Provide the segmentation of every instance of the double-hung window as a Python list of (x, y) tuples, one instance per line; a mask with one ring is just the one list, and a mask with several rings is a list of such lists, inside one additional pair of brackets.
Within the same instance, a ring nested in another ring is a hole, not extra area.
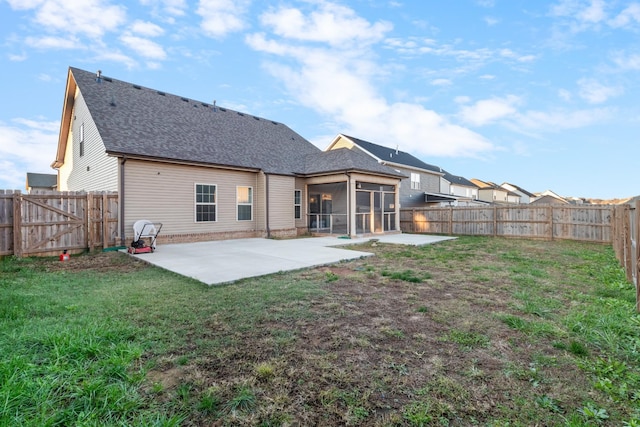
[(301, 219), (301, 203), (302, 191), (300, 190), (294, 190), (294, 219)]
[(420, 190), (420, 174), (416, 173), (411, 173), (411, 189), (416, 190)]
[(238, 186), (237, 189), (237, 221), (251, 221), (252, 219), (253, 196), (252, 191), (252, 187)]
[(216, 221), (216, 185), (206, 184), (195, 184), (195, 218), (196, 222), (212, 222)]

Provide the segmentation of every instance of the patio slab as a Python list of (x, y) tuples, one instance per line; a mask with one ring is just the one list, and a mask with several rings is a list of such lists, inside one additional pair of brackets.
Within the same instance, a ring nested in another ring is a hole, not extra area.
[(132, 256), (181, 275), (195, 279), (209, 285), (227, 283), (250, 277), (256, 277), (280, 272), (320, 266), (374, 255), (373, 253), (339, 248), (338, 246), (365, 243), (372, 239), (385, 243), (416, 245), (425, 245), (453, 238), (442, 236), (434, 236), (410, 234), (393, 234), (371, 237), (348, 239), (333, 237), (320, 237), (280, 240), (258, 238), (214, 241), (178, 244), (159, 245), (153, 253), (140, 254)]

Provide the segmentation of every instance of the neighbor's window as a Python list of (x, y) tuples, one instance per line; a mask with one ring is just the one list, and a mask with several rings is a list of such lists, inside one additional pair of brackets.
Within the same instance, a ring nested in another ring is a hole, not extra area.
[(216, 185), (204, 184), (195, 184), (195, 198), (196, 202), (195, 206), (196, 210), (196, 222), (211, 222), (216, 221)]
[(294, 190), (294, 218), (297, 219), (301, 219), (301, 201), (302, 191), (300, 190)]
[(420, 190), (420, 174), (416, 173), (411, 173), (411, 189)]
[(252, 191), (252, 187), (238, 186), (237, 189), (237, 221), (252, 221), (252, 208), (253, 202)]
[(82, 156), (84, 155), (84, 144), (85, 140), (84, 133), (84, 123), (82, 123), (79, 130), (79, 155)]

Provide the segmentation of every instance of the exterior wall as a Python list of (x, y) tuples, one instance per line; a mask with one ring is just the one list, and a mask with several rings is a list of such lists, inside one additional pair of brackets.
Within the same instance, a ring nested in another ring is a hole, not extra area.
[[(134, 222), (141, 219), (162, 223), (163, 227), (158, 238), (159, 242), (178, 241), (185, 241), (213, 240), (217, 238), (248, 237), (262, 236), (265, 230), (258, 227), (260, 208), (258, 202), (262, 196), (260, 192), (260, 173), (239, 171), (145, 161), (128, 159), (124, 167), (124, 190), (120, 195), (124, 200), (125, 217), (124, 226), (126, 241), (131, 240), (133, 233), (132, 227)], [(216, 184), (216, 222), (195, 222), (195, 184)], [(253, 217), (252, 221), (237, 221), (236, 190), (237, 185), (253, 187), (254, 196)]]
[(520, 203), (520, 197), (517, 195), (512, 195), (508, 194), (507, 197), (507, 199), (509, 203), (518, 204)]
[(269, 175), (268, 179), (269, 189), (269, 228), (272, 233), (277, 233), (281, 237), (288, 234), (293, 235), (297, 234), (294, 215), (294, 198), (295, 180), (293, 177), (273, 175)]
[(451, 185), (451, 194), (457, 196), (461, 197), (465, 197), (475, 199), (473, 198), (478, 198), (478, 189), (473, 187), (464, 186), (458, 185)]
[(491, 188), (481, 188), (479, 189), (478, 190), (478, 196), (479, 200), (485, 201), (488, 202), (493, 203), (497, 200), (494, 199), (494, 190)]
[[(118, 180), (117, 175), (118, 163), (117, 159), (106, 155), (104, 145), (80, 91), (76, 90), (73, 112), (71, 118), (70, 134), (65, 155), (65, 164), (60, 168), (59, 177), (60, 191), (118, 191)], [(80, 157), (80, 128), (84, 123), (84, 155)]]
[[(425, 201), (424, 192), (436, 193), (440, 193), (440, 175), (432, 174), (417, 169), (401, 168), (397, 168), (402, 173), (409, 177), (402, 179), (400, 187), (400, 202), (401, 208), (405, 208), (425, 206)], [(411, 189), (411, 173), (418, 173), (420, 176), (420, 189), (418, 190)]]

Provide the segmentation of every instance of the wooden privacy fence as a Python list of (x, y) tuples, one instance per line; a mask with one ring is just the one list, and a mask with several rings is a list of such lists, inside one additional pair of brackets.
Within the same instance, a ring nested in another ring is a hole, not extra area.
[(613, 245), (616, 255), (626, 272), (628, 280), (635, 284), (636, 290), (636, 310), (640, 313), (640, 201), (636, 201), (633, 205), (629, 204), (621, 205), (614, 207), (613, 224)]
[(56, 255), (66, 249), (71, 252), (116, 246), (116, 239), (118, 235), (118, 193), (94, 192), (90, 193), (80, 192), (38, 192), (30, 194), (23, 194), (19, 191), (8, 191), (0, 190), (0, 256), (7, 255), (23, 256), (40, 255)]
[(500, 206), (496, 205), (485, 207), (454, 207), (402, 209), (400, 213), (401, 229), (406, 232), (447, 234), (492, 236), (554, 240), (563, 239), (605, 243), (612, 243), (612, 226), (613, 208), (609, 206), (558, 206), (554, 205), (536, 206), (532, 205)]

